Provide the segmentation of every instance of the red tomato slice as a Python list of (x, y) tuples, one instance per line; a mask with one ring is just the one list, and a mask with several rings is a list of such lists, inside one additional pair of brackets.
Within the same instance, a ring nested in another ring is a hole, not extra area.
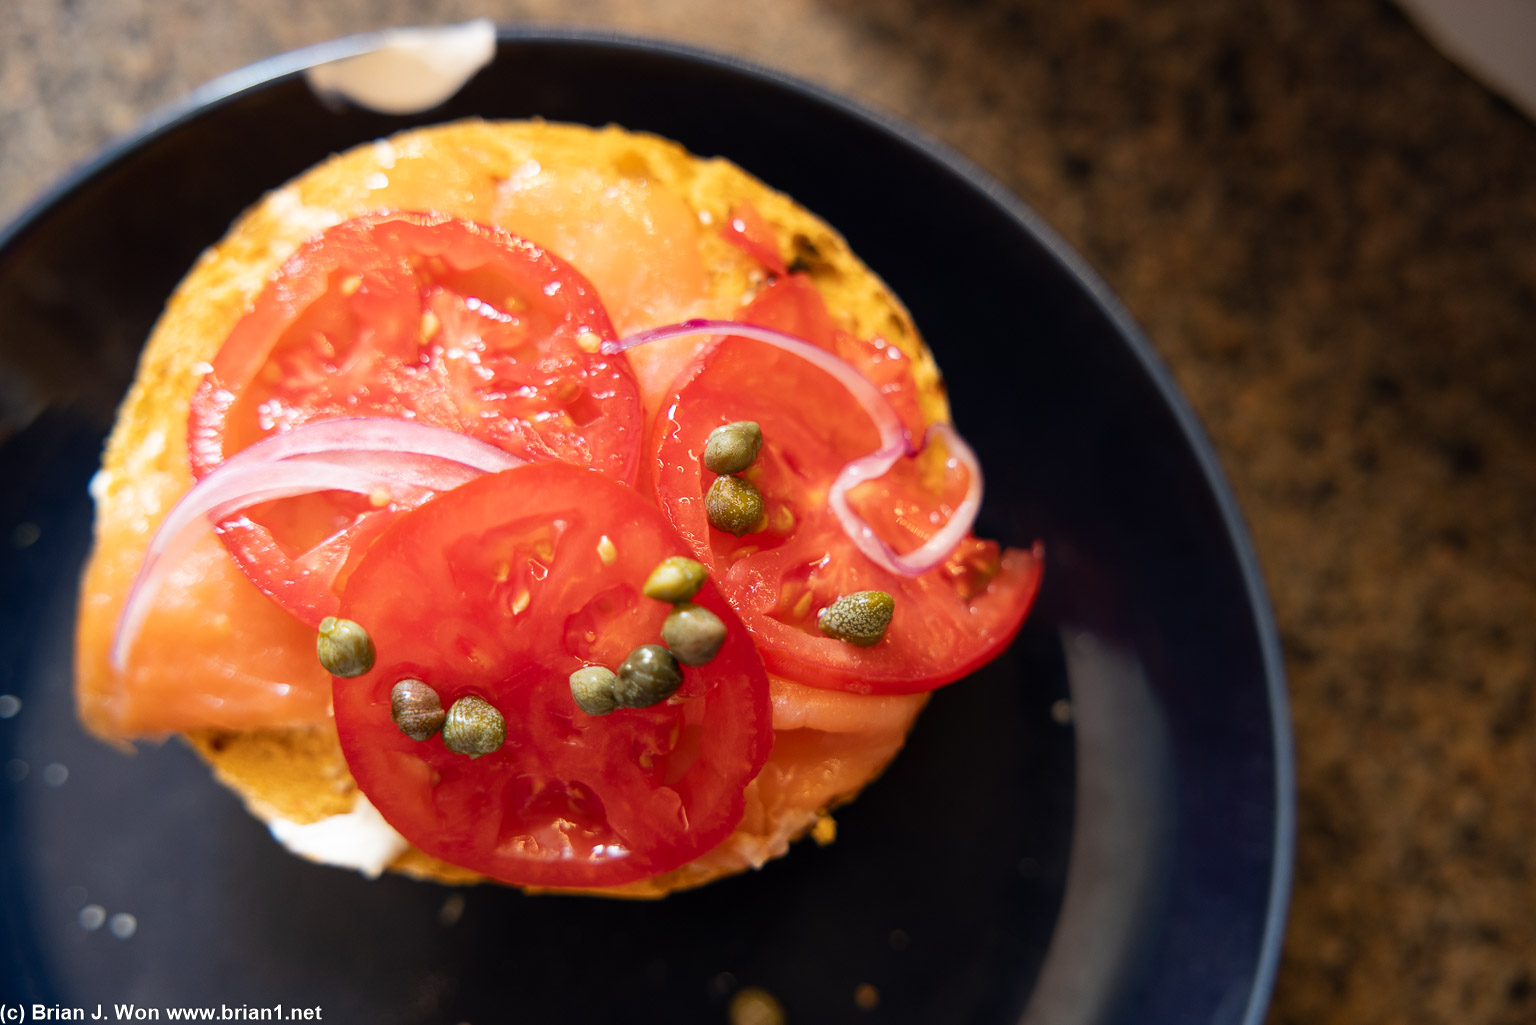
[[(341, 614), (364, 625), (376, 640), (378, 663), (368, 675), (333, 682), (337, 728), (349, 765), (365, 794), (400, 833), (427, 853), (517, 886), (609, 887), (658, 874), (689, 861), (726, 838), (744, 814), (743, 790), (761, 768), (773, 743), (768, 679), (748, 631), (710, 583), (694, 600), (725, 620), (729, 635), (719, 655), (705, 666), (685, 669), (682, 689), (662, 705), (592, 717), (576, 709), (568, 683), (570, 673), (590, 663), (616, 667), (636, 645), (656, 643), (669, 606), (641, 595), (641, 585), (659, 560), (688, 551), (661, 514), (636, 492), (584, 469), (550, 462), (524, 466), (468, 483), (400, 516), (366, 553), (347, 584)], [(446, 750), (440, 736), (416, 743), (399, 732), (390, 717), (390, 689), (407, 676), (436, 688), (445, 708), (465, 695), (478, 695), (501, 711), (508, 728), (501, 750), (474, 760)]]
[(839, 356), (857, 369), (876, 386), (891, 404), (912, 436), (921, 438), (926, 426), (912, 374), (911, 360), (901, 349), (878, 337), (866, 341), (836, 326), (822, 296), (810, 276), (800, 271), (773, 280), (737, 313), (738, 320), (775, 329), (810, 342)]
[[(993, 658), (1017, 634), (1039, 582), (1039, 555), (969, 538), (946, 563), (919, 577), (898, 576), (875, 565), (857, 549), (827, 505), (826, 494), (841, 466), (880, 447), (876, 427), (834, 378), (801, 359), (763, 343), (728, 338), (685, 374), (656, 426), (654, 478), (659, 503), (756, 636), (768, 670), (806, 684), (863, 693), (914, 693), (954, 680)], [(883, 478), (851, 494), (865, 519), (898, 549), (911, 550), (926, 539), (966, 485), (939, 460), (907, 460)], [(765, 442), (754, 466), (743, 475), (761, 491), (766, 505), (765, 529), (738, 538), (710, 526), (702, 500), (715, 476), (703, 470), (701, 459), (708, 433), (720, 424), (752, 419), (760, 424)], [(865, 590), (883, 590), (895, 598), (895, 615), (882, 641), (865, 649), (822, 635), (817, 614), (840, 595)]]
[[(595, 468), (624, 482), (634, 481), (643, 419), (637, 387), (626, 361), (596, 354), (597, 343), (614, 335), (597, 293), (576, 270), (533, 244), (493, 228), (432, 214), (396, 213), (363, 217), (337, 225), (304, 245), (285, 263), (231, 334), (193, 398), (189, 426), (190, 464), (199, 479), (231, 454), (264, 437), (315, 420), (365, 415), (412, 419), (469, 434), (530, 459), (555, 459)], [(379, 509), (354, 496), (329, 495), (280, 503), (220, 525), (225, 544), (247, 575), (268, 595), (311, 626), (333, 611), (347, 565), (397, 508)]]

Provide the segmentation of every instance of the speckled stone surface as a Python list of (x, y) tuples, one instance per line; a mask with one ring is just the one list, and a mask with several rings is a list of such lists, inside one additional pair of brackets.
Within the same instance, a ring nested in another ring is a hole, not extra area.
[[(605, 26), (741, 53), (889, 109), (959, 148), (1037, 208), (1109, 280), (1163, 354), (1214, 438), (1259, 545), (1285, 641), (1298, 739), (1301, 832), (1293, 909), (1272, 1023), (1525, 1023), (1536, 1020), (1536, 229), (1536, 128), (1445, 60), (1390, 5), (1362, 1), (1224, 0), (1220, 2), (803, 0), (726, 7), (701, 0), (448, 2), (432, 5), (433, 21), (472, 17)], [(425, 9), (407, 0), (237, 0), (10, 0), (0, 32), (0, 218), (8, 217), (70, 165), (200, 82), (270, 54), (352, 31), (421, 20)]]

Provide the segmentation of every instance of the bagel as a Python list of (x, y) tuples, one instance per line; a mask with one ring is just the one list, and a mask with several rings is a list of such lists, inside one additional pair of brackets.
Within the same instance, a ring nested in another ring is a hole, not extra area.
[[(325, 687), (287, 703), (184, 696), (185, 677), (227, 679), (232, 693), (265, 695), (284, 671), (308, 680), (314, 673), (314, 635), (257, 592), (211, 536), (192, 550), (174, 588), (150, 615), (126, 672), (114, 670), (109, 654), (121, 609), (158, 523), (194, 482), (187, 460), (187, 423), (192, 396), (223, 343), (285, 261), (316, 233), (353, 218), (383, 210), (429, 211), (504, 229), (561, 256), (597, 288), (619, 334), (698, 317), (727, 318), (769, 282), (768, 271), (721, 232), (736, 210), (749, 205), (770, 227), (782, 260), (814, 283), (838, 327), (860, 338), (880, 337), (909, 361), (921, 418), (929, 423), (949, 420), (940, 373), (903, 305), (827, 223), (725, 159), (697, 157), (669, 140), (616, 127), (471, 120), (405, 132), (337, 154), (259, 199), (190, 269), (152, 331), (93, 483), (96, 514), (94, 546), (83, 576), (76, 655), (78, 710), (88, 730), (115, 744), (180, 734), (257, 817), (303, 855), (348, 863), (296, 838), (316, 823), (375, 822), (342, 754)], [(828, 813), (877, 776), (901, 746), (928, 695), (824, 691), (775, 676), (771, 678), (776, 744), (745, 796), (745, 816), (725, 841), (690, 862), (660, 875), (598, 892), (651, 898), (763, 864), (805, 833), (829, 843), (836, 831)], [(477, 873), (430, 856), (402, 841), (384, 857), (390, 870), (449, 883), (476, 882)], [(251, 667), (224, 663), (206, 640), (238, 630), (265, 630), (263, 677), (247, 679)], [(680, 358), (634, 352), (632, 366), (648, 411), (665, 395)]]

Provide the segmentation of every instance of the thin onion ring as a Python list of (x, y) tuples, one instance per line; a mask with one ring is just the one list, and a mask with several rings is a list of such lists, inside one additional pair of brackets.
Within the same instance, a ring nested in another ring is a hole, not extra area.
[(923, 449), (938, 436), (949, 451), (949, 459), (965, 467), (969, 474), (966, 494), (942, 527), (917, 548), (905, 554), (899, 553), (875, 533), (872, 527), (852, 508), (848, 495), (854, 487), (884, 475), (908, 452), (894, 448), (882, 449), (846, 464), (839, 472), (828, 492), (828, 502), (846, 533), (866, 556), (890, 572), (906, 576), (919, 576), (940, 565), (970, 532), (980, 507), (984, 486), (981, 468), (973, 451), (951, 424), (939, 422), (929, 426)]
[(491, 444), (446, 428), (409, 420), (386, 417), (349, 417), (310, 422), (264, 439), (235, 454), (221, 465), (237, 459), (269, 462), (297, 455), (349, 452), (373, 452), (406, 453), (451, 461), (486, 472), (496, 472), (524, 462)]
[(194, 485), (162, 519), (120, 613), (109, 660), (114, 670), (121, 673), (167, 573), (179, 563), (198, 536), (198, 524), (208, 528), (246, 508), (264, 502), (325, 491), (340, 491), (372, 496), (384, 491), (394, 503), (415, 504), (485, 473), (511, 468), (525, 462), (489, 444), (439, 427), (384, 418), (349, 418), (308, 424), (258, 442), (228, 458)]

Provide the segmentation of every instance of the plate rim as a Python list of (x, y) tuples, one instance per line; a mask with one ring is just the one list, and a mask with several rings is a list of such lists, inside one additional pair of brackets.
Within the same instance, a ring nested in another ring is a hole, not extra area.
[[(1038, 243), (1086, 293), (1127, 345), (1172, 415), (1213, 497), (1240, 571), (1264, 670), (1275, 778), (1274, 855), (1259, 952), (1242, 1025), (1260, 1025), (1269, 1009), (1280, 962), (1292, 890), (1296, 839), (1296, 766), (1286, 673), (1277, 621), (1251, 534), (1211, 439), (1165, 362), (1121, 301), (1085, 260), (1043, 217), (969, 157), (907, 121), (874, 105), (750, 59), (660, 37), (601, 29), (531, 23), (495, 23), (496, 44), (585, 44), (680, 60), (748, 77), (805, 97), (896, 139), (960, 179)], [(401, 29), (387, 28), (340, 37), (270, 56), (219, 76), (151, 112), (133, 128), (102, 145), (29, 200), (0, 229), (0, 262), (76, 191), (148, 145), (207, 112), (301, 74), (316, 65), (369, 52)]]

